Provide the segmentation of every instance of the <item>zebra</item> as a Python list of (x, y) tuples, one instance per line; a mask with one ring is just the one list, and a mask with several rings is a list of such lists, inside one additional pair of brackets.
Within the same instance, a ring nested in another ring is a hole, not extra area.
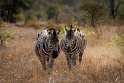
[(77, 28), (75, 32), (75, 36), (80, 37), (82, 41), (82, 49), (80, 53), (79, 54), (79, 62), (81, 65), (82, 57), (82, 56), (86, 47), (87, 43), (86, 35), (82, 32), (81, 33), (80, 29)]
[(76, 36), (75, 37), (75, 33), (76, 29), (73, 29), (72, 24), (70, 27), (70, 31), (69, 29), (68, 31), (65, 25), (65, 34), (64, 38), (62, 38), (60, 42), (60, 46), (65, 55), (67, 62), (67, 64), (69, 68), (70, 69), (72, 65), (76, 65), (76, 64), (78, 57), (79, 56), (79, 60), (82, 60), (80, 58), (83, 58), (78, 55), (80, 55), (80, 53), (82, 50), (82, 44), (83, 46), (82, 39), (80, 37)]
[[(39, 59), (41, 62), (43, 70), (50, 69), (54, 68), (53, 67), (54, 59), (57, 58), (57, 57), (60, 53), (59, 38), (59, 36), (58, 36), (60, 32), (60, 30), (50, 29), (48, 29), (44, 31), (41, 32), (43, 33), (38, 34), (38, 37), (37, 42), (35, 47), (35, 51), (36, 55), (40, 58)], [(47, 31), (47, 33), (45, 32)], [(47, 62), (47, 66), (46, 64)]]

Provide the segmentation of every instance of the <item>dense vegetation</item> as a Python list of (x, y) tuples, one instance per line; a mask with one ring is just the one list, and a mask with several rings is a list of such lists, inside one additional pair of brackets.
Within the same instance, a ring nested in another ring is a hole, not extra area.
[(30, 8), (33, 2), (33, 0), (0, 0), (0, 16), (4, 21), (11, 22), (15, 22), (16, 20), (16, 15), (20, 13), (20, 12)]
[(46, 21), (51, 20), (52, 22), (63, 23), (63, 22), (68, 23), (73, 21), (77, 21), (81, 24), (84, 23), (89, 24), (95, 26), (93, 25), (100, 24), (109, 24), (113, 23), (113, 18), (115, 21), (115, 22), (123, 24), (124, 23), (121, 23), (124, 18), (124, 1), (122, 0), (0, 0), (0, 17), (1, 17), (3, 21), (9, 22), (26, 21), (34, 19), (37, 20)]

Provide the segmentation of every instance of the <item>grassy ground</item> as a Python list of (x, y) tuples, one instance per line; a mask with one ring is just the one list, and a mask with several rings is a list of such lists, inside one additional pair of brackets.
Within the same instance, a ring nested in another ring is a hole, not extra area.
[[(68, 70), (68, 66), (66, 64), (66, 60), (63, 53), (61, 53), (55, 62), (54, 67), (52, 74), (49, 74), (45, 71), (43, 71), (39, 60), (37, 56), (35, 55), (34, 48), (36, 40), (36, 34), (42, 30), (38, 29), (40, 30), (29, 29), (31, 28), (18, 27), (14, 25), (10, 24), (10, 25), (4, 27), (11, 29), (15, 29), (16, 30), (18, 34), (18, 38), (17, 38), (14, 40), (6, 43), (7, 47), (4, 49), (0, 49), (0, 83), (69, 83), (67, 82), (74, 83), (76, 82), (79, 83), (124, 83), (124, 66), (122, 56), (119, 49), (116, 47), (115, 46), (111, 40), (111, 37), (115, 35), (116, 35), (116, 28), (115, 27), (108, 30), (108, 29), (104, 31), (100, 40), (101, 41), (94, 42), (94, 39), (89, 37), (88, 44), (84, 53), (83, 58), (82, 64), (75, 67), (73, 67), (71, 71)], [(105, 40), (106, 42), (106, 38), (110, 40), (108, 43), (104, 42)]]

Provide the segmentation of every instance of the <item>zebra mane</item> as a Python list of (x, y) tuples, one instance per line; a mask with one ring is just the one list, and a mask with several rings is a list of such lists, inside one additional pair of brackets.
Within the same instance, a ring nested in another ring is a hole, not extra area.
[(58, 40), (57, 31), (53, 28), (52, 27), (51, 34), (50, 36), (49, 36), (51, 40), (54, 40), (52, 41), (56, 43)]
[(72, 25), (70, 25), (70, 29), (65, 31), (67, 32), (66, 36), (69, 40), (70, 39), (74, 37), (74, 30), (71, 29), (73, 28)]

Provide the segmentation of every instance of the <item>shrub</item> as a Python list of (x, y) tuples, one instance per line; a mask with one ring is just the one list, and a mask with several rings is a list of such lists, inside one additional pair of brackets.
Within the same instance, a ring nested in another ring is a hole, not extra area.
[(124, 35), (122, 36), (115, 36), (113, 39), (114, 42), (116, 46), (118, 46), (121, 50), (121, 51), (124, 55)]
[(4, 47), (5, 46), (5, 42), (10, 39), (14, 39), (16, 34), (16, 31), (14, 30), (7, 30), (0, 28), (0, 47)]
[(83, 3), (81, 6), (81, 10), (82, 9), (84, 13), (81, 15), (86, 18), (83, 19), (87, 19), (85, 20), (89, 22), (91, 26), (95, 26), (99, 21), (102, 16), (103, 16), (104, 12), (104, 5), (100, 3), (96, 2), (85, 2), (87, 3)]
[(2, 26), (3, 22), (1, 18), (0, 19), (0, 29)]
[(26, 21), (25, 20), (25, 17), (23, 12), (21, 12), (16, 16), (17, 20), (17, 21), (22, 22)]
[(52, 4), (51, 6), (50, 4), (46, 10), (46, 12), (48, 19), (48, 20), (53, 19), (55, 19), (55, 22), (58, 22), (59, 10), (59, 9), (58, 5)]
[(37, 20), (30, 20), (26, 22), (26, 26), (29, 27), (36, 29), (40, 29), (41, 28), (40, 25), (39, 25)]

